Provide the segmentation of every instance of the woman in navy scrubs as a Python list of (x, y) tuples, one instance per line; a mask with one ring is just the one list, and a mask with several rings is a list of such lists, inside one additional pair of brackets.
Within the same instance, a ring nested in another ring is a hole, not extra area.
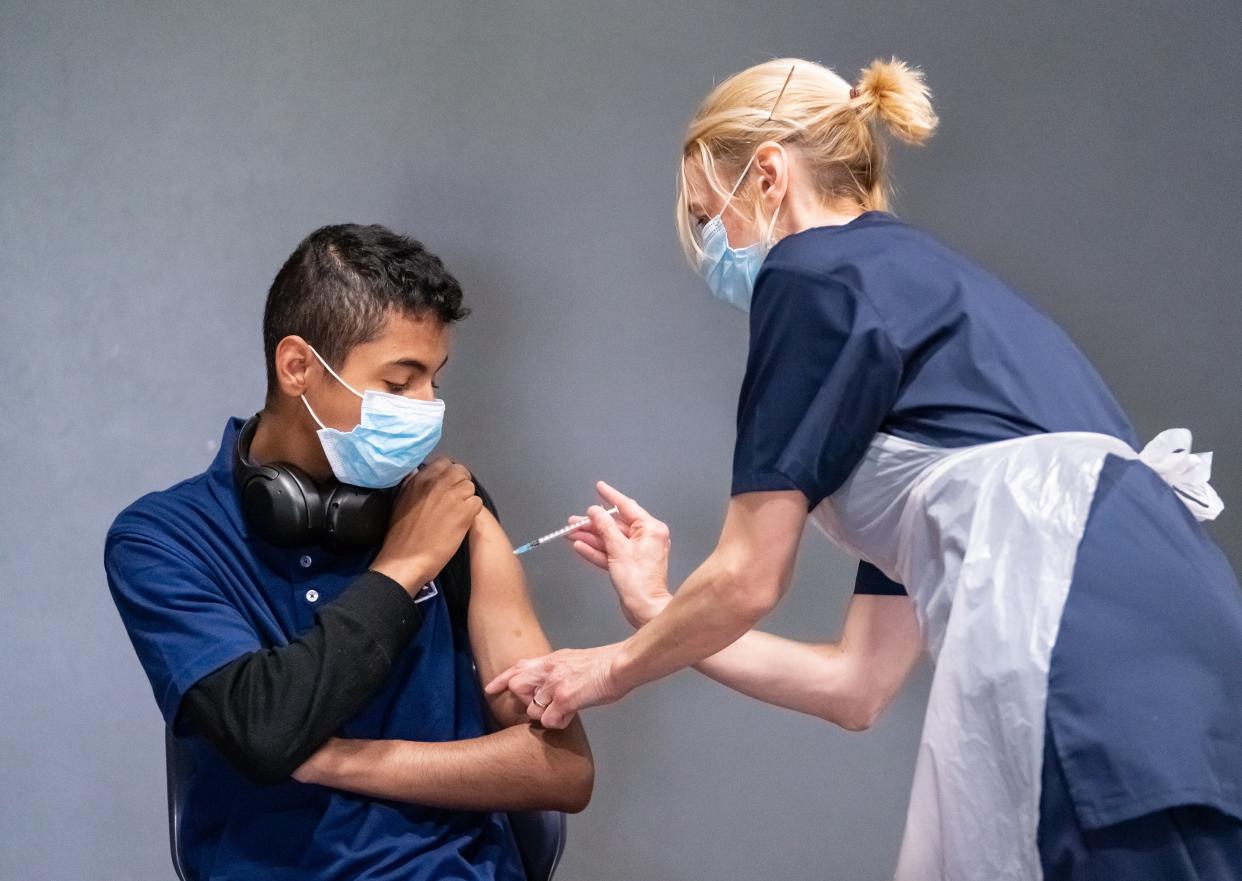
[[(1189, 431), (1166, 430), (1140, 450), (1131, 423), (1090, 364), (1056, 325), (1001, 281), (885, 210), (888, 179), (882, 131), (915, 145), (929, 138), (937, 123), (921, 75), (897, 61), (872, 63), (854, 87), (821, 65), (786, 58), (752, 67), (719, 84), (698, 109), (685, 138), (677, 219), (686, 252), (718, 298), (750, 313), (749, 355), (739, 403), (730, 505), (718, 547), (673, 595), (666, 588), (668, 529), (631, 499), (601, 483), (600, 495), (621, 508), (616, 522), (596, 506), (573, 544), (580, 555), (608, 570), (636, 633), (623, 643), (523, 661), (488, 686), (515, 691), (545, 725), (559, 728), (583, 708), (617, 700), (634, 688), (691, 664), (743, 693), (854, 729), (865, 728), (891, 699), (925, 650), (936, 664), (896, 877), (906, 879), (1242, 878), (1242, 592), (1224, 556), (1200, 526), (1223, 507), (1209, 484), (1211, 454), (1191, 452)], [(862, 561), (839, 643), (811, 646), (751, 630), (786, 589), (806, 518)]]

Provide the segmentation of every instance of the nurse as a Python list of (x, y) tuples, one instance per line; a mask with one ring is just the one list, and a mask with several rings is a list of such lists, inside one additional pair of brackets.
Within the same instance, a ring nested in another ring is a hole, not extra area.
[[(897, 873), (900, 879), (1242, 878), (1242, 593), (1227, 561), (1200, 524), (1223, 508), (1209, 484), (1211, 454), (1192, 452), (1189, 431), (1167, 430), (1141, 449), (1128, 419), (1099, 376), (1061, 329), (1000, 280), (886, 210), (889, 179), (885, 137), (922, 144), (938, 124), (922, 76), (899, 61), (874, 61), (853, 86), (819, 64), (784, 58), (752, 67), (717, 85), (692, 118), (684, 142), (676, 219), (683, 246), (716, 297), (749, 313), (749, 354), (739, 402), (730, 502), (718, 546), (674, 594), (666, 588), (668, 529), (635, 502), (603, 483), (600, 495), (621, 508), (616, 522), (594, 506), (573, 547), (608, 572), (636, 632), (622, 643), (521, 661), (488, 685), (491, 691), (511, 690), (550, 728), (690, 664), (751, 697), (863, 730), (893, 697), (925, 650), (935, 666)], [(839, 643), (803, 645), (751, 629), (783, 596), (808, 515), (833, 542), (862, 560)]]

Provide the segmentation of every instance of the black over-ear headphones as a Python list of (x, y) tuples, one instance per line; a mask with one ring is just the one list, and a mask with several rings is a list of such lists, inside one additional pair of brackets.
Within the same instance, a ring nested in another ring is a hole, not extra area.
[(261, 537), (274, 544), (286, 547), (317, 543), (333, 551), (357, 550), (378, 545), (387, 533), (392, 506), (392, 491), (357, 487), (332, 480), (320, 487), (304, 471), (288, 463), (255, 464), (249, 458), (249, 447), (260, 418), (258, 412), (244, 424), (238, 434), (233, 457), (234, 479), (245, 518)]

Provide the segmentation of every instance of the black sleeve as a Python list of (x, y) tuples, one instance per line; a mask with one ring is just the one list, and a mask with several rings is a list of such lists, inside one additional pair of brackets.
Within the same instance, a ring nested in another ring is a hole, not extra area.
[(880, 570), (872, 564), (861, 560), (857, 572), (854, 593), (858, 595), (885, 595), (904, 596), (908, 593), (901, 584), (891, 580)]
[(414, 636), (422, 622), (422, 611), (398, 582), (378, 572), (368, 571), (359, 576), (339, 598), (318, 612), (315, 626), (288, 645), (249, 653), (202, 678), (186, 693), (180, 709), (231, 762), (249, 776), (261, 782), (278, 782), (288, 777), (372, 696), (388, 673), (393, 660)]

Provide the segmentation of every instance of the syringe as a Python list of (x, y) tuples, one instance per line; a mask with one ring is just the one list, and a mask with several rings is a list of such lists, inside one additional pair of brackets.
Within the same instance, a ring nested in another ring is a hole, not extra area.
[[(582, 519), (531, 541), (514, 550), (514, 555), (521, 555), (531, 550), (545, 542), (565, 535), (590, 523), (589, 519)], [(618, 511), (618, 507), (614, 506), (604, 512), (609, 515), (615, 515)]]

